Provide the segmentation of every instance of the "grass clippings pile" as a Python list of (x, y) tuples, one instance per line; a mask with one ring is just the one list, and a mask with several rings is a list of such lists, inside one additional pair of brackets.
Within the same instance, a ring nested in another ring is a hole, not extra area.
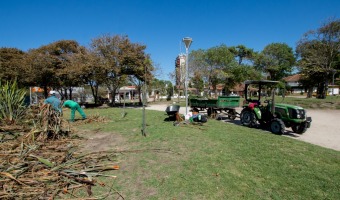
[[(91, 196), (91, 199), (103, 198), (112, 195), (121, 195), (111, 187), (106, 185), (95, 177), (104, 176), (110, 178), (115, 178), (115, 176), (106, 174), (104, 171), (111, 170), (118, 170), (117, 159), (117, 152), (107, 152), (83, 153), (77, 152), (77, 147), (84, 141), (78, 137), (73, 137), (69, 130), (64, 130), (62, 117), (56, 113), (49, 107), (42, 106), (32, 110), (31, 122), (32, 130), (21, 130), (19, 126), (0, 126), (1, 141), (0, 146), (0, 199), (36, 199), (73, 198), (82, 198), (85, 196)], [(101, 186), (105, 192), (98, 196), (94, 195), (91, 188), (95, 186)], [(102, 121), (104, 119), (90, 118), (85, 123), (89, 123), (93, 121)]]

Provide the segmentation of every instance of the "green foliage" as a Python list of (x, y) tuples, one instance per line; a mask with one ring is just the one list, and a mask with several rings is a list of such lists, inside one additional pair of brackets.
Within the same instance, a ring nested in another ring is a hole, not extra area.
[[(79, 86), (82, 79), (80, 75), (82, 71), (80, 66), (82, 62), (74, 62), (75, 58), (84, 51), (84, 47), (81, 47), (76, 41), (72, 40), (60, 40), (46, 45), (44, 45), (36, 49), (29, 50), (26, 59), (26, 63), (29, 67), (28, 68), (28, 73), (31, 80), (31, 85), (38, 86), (44, 88), (44, 94), (47, 98), (47, 88), (50, 87), (57, 89), (66, 91), (73, 86)], [(62, 97), (67, 99), (71, 98), (72, 93), (69, 93), (69, 97), (63, 96), (65, 92), (61, 92)]]
[(15, 122), (23, 117), (27, 109), (25, 105), (24, 104), (25, 99), (26, 91), (25, 89), (19, 89), (16, 81), (12, 82), (8, 82), (8, 80), (4, 85), (0, 80), (0, 119), (9, 124), (15, 123)]
[[(224, 83), (229, 77), (233, 76), (231, 71), (237, 64), (234, 53), (230, 51), (230, 49), (225, 45), (221, 45), (219, 46), (213, 47), (206, 50), (202, 50), (192, 51), (189, 57), (190, 59), (189, 65), (190, 63), (192, 73), (195, 77), (195, 81), (199, 86), (201, 80), (203, 80), (205, 84), (213, 87), (213, 90), (216, 90), (217, 84)], [(197, 77), (201, 75), (201, 78)]]
[(267, 45), (262, 52), (258, 54), (255, 60), (255, 68), (262, 71), (266, 73), (270, 76), (270, 80), (276, 80), (276, 81), (280, 80), (284, 77), (291, 72), (296, 60), (294, 56), (293, 49), (286, 44), (284, 43), (274, 43)]
[(197, 89), (197, 93), (199, 94), (204, 91), (204, 81), (203, 81), (201, 73), (197, 72), (195, 72), (193, 77), (192, 79), (193, 87)]
[(25, 83), (26, 73), (25, 75), (26, 70), (24, 68), (24, 61), (25, 53), (22, 51), (18, 49), (14, 48), (0, 48), (0, 69), (1, 67), (0, 74), (0, 81), (11, 81), (18, 80), (18, 84), (21, 85)]
[(297, 53), (300, 58), (298, 65), (302, 75), (303, 80), (303, 84), (311, 90), (314, 86), (318, 86), (317, 94), (317, 98), (326, 98), (326, 94), (328, 85), (332, 80), (333, 73), (338, 73), (340, 70), (340, 19), (335, 19), (337, 20), (332, 20), (326, 23), (316, 30), (307, 32), (304, 36), (298, 43), (296, 50)]
[(229, 49), (231, 53), (233, 53), (238, 60), (238, 64), (241, 65), (244, 59), (250, 60), (254, 57), (254, 53), (253, 49), (250, 49), (243, 45), (239, 45), (235, 47), (230, 47)]
[[(128, 80), (129, 76), (133, 76), (133, 78), (143, 82), (146, 77), (147, 81), (152, 80), (152, 75), (151, 73), (154, 69), (149, 55), (145, 53), (146, 46), (131, 42), (127, 36), (122, 36), (118, 35), (114, 36), (108, 35), (104, 35), (97, 38), (93, 39), (90, 45), (91, 47), (90, 52), (96, 57), (94, 65), (101, 69), (100, 76), (97, 76), (100, 82), (108, 88), (110, 92), (114, 94), (117, 89), (125, 84)], [(135, 80), (134, 82), (139, 82)]]
[(262, 77), (260, 72), (255, 70), (255, 68), (251, 66), (243, 65), (239, 65), (237, 66), (236, 66), (231, 69), (230, 70), (230, 75), (226, 81), (225, 88), (230, 89), (231, 89), (236, 85), (240, 83), (242, 83), (246, 80), (260, 80), (261, 78)]
[(159, 93), (160, 96), (167, 96), (172, 93), (173, 88), (172, 87), (172, 83), (169, 81), (160, 80), (156, 78), (154, 78), (150, 83), (150, 85), (148, 87), (149, 91), (147, 92), (151, 93), (153, 89), (154, 90)]
[(203, 86), (212, 86), (213, 90), (217, 89), (216, 88), (217, 84), (223, 84), (227, 90), (234, 88), (237, 84), (241, 83), (246, 80), (257, 80), (261, 79), (261, 75), (260, 71), (255, 69), (252, 64), (256, 54), (253, 50), (248, 48), (243, 45), (228, 47), (225, 45), (221, 45), (219, 46), (213, 47), (206, 50), (199, 49), (191, 52), (189, 58), (190, 60), (189, 65), (192, 76), (193, 74), (192, 80), (194, 87), (198, 89), (198, 91), (203, 91)]

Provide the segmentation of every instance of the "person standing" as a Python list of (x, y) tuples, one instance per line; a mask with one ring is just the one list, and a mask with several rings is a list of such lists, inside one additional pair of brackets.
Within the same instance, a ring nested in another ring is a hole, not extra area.
[(54, 110), (59, 111), (61, 114), (62, 112), (61, 106), (61, 102), (56, 96), (56, 91), (51, 90), (49, 93), (49, 96), (46, 100), (45, 98), (44, 104), (50, 104)]
[(63, 107), (66, 107), (71, 109), (71, 114), (70, 121), (72, 121), (73, 123), (75, 116), (75, 111), (77, 110), (80, 114), (82, 117), (82, 119), (86, 119), (86, 115), (83, 110), (78, 103), (72, 100), (67, 100), (63, 103)]

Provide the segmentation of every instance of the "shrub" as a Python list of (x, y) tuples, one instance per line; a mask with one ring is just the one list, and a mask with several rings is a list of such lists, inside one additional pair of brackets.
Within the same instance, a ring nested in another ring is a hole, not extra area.
[(16, 81), (12, 82), (8, 82), (8, 80), (4, 85), (0, 80), (0, 117), (1, 121), (3, 121), (8, 124), (12, 124), (23, 117), (24, 117), (27, 108), (25, 105), (25, 99), (26, 91), (27, 90), (18, 88), (17, 82)]

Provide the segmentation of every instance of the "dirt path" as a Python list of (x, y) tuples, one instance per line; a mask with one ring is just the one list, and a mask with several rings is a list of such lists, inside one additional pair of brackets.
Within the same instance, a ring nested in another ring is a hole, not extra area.
[(297, 139), (304, 141), (321, 146), (339, 151), (340, 151), (340, 123), (339, 119), (340, 115), (340, 110), (307, 110), (307, 115), (312, 117), (312, 124), (310, 129), (304, 134), (299, 136)]
[[(340, 115), (340, 110), (315, 110), (309, 109), (307, 111), (307, 115), (312, 117), (312, 123), (311, 127), (307, 131), (307, 132), (302, 135), (292, 133), (290, 128), (287, 129), (285, 136), (289, 137), (303, 141), (313, 144), (332, 149), (340, 151), (340, 123), (339, 119)], [(165, 111), (167, 104), (159, 104), (155, 105), (149, 105), (146, 109), (162, 111), (166, 112)], [(183, 114), (185, 113), (185, 107), (180, 108), (180, 113)], [(240, 124), (238, 118), (232, 123), (236, 124)], [(236, 109), (239, 113), (241, 110), (241, 108)]]

